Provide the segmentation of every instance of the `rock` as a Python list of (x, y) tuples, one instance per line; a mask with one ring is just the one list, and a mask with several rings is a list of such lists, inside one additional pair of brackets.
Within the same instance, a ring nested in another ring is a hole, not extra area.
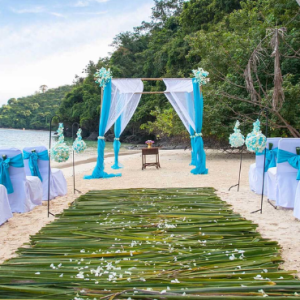
[(114, 142), (114, 139), (115, 135), (113, 134), (108, 134), (105, 136), (105, 140), (108, 142)]
[(88, 137), (86, 140), (91, 141), (97, 141), (98, 137), (98, 133), (96, 132), (92, 132)]

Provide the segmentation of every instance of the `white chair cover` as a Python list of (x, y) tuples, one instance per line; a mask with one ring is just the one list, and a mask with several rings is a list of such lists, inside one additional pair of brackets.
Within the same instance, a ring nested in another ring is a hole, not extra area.
[[(13, 212), (22, 213), (27, 212), (33, 209), (36, 205), (41, 205), (42, 201), (42, 184), (39, 178), (30, 176), (31, 177), (26, 177), (24, 168), (16, 168), (10, 166), (9, 169), (10, 178), (14, 189), (14, 193), (8, 195), (8, 197), (12, 213)], [(7, 155), (7, 157), (14, 157), (22, 153), (19, 149), (13, 148), (9, 148), (5, 149), (3, 147), (0, 151), (0, 155)]]
[(0, 225), (1, 225), (7, 221), (8, 219), (13, 217), (11, 210), (11, 209), (8, 198), (7, 190), (6, 190), (5, 186), (4, 186), (0, 184)]
[[(256, 163), (255, 163), (250, 166), (249, 173), (249, 181), (250, 189), (256, 193), (257, 194), (261, 194), (262, 190), (262, 184), (264, 164), (264, 155), (256, 155)], [(268, 138), (266, 147), (269, 148), (269, 143), (273, 143), (273, 149), (278, 147), (278, 143), (281, 138)], [(267, 175), (268, 174), (264, 173), (265, 174), (264, 195), (267, 195), (268, 190)]]
[[(50, 200), (58, 196), (62, 196), (67, 194), (67, 183), (62, 171), (58, 169), (51, 168), (50, 177)], [(48, 198), (48, 181), (49, 161), (42, 160), (38, 160), (39, 170), (43, 180), (42, 185), (43, 191), (43, 195), (42, 200), (47, 202)], [(36, 150), (37, 154), (44, 151), (48, 149), (44, 146), (38, 146), (36, 147), (28, 147), (24, 148), (24, 151), (29, 152)], [(26, 175), (31, 175), (29, 167), (29, 160), (24, 160), (25, 169)], [(38, 177), (33, 177), (36, 178)]]
[[(270, 196), (276, 201), (276, 205), (286, 208), (294, 208), (295, 196), (298, 183), (297, 178), (296, 180), (298, 170), (292, 167), (287, 161), (283, 163), (277, 163), (277, 168), (272, 168), (268, 170), (268, 186), (271, 191)], [(278, 145), (278, 149), (284, 150), (292, 153), (296, 153), (296, 147), (300, 147), (300, 138), (285, 138), (280, 140)]]
[(294, 216), (298, 219), (300, 220), (300, 180), (297, 185), (296, 194), (295, 194), (294, 211)]

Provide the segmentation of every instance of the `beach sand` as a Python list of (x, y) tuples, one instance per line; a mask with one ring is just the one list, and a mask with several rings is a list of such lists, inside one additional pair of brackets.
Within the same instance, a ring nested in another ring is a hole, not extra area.
[[(275, 209), (268, 204), (265, 197), (263, 213), (250, 214), (260, 208), (260, 196), (250, 191), (248, 181), (248, 171), (250, 166), (255, 160), (254, 155), (247, 155), (243, 161), (240, 192), (235, 188), (228, 192), (229, 187), (237, 183), (240, 159), (239, 155), (233, 155), (211, 150), (207, 150), (207, 166), (209, 170), (209, 175), (196, 176), (190, 173), (190, 150), (169, 150), (167, 151), (160, 151), (161, 169), (150, 167), (142, 172), (141, 165), (141, 152), (135, 152), (131, 155), (121, 156), (119, 161), (126, 167), (120, 171), (123, 177), (100, 180), (84, 180), (83, 175), (91, 174), (95, 164), (95, 157), (88, 156), (88, 160), (78, 164), (76, 168), (76, 188), (85, 193), (91, 190), (121, 189), (134, 188), (209, 187), (214, 187), (221, 199), (231, 204), (234, 211), (258, 224), (258, 230), (264, 238), (277, 241), (282, 248), (282, 256), (285, 261), (282, 266), (285, 270), (295, 270), (300, 276), (300, 222), (294, 219), (292, 210)], [(54, 217), (47, 218), (47, 201), (42, 206), (36, 207), (33, 211), (23, 214), (14, 214), (14, 217), (0, 227), (0, 263), (16, 255), (15, 251), (25, 243), (28, 243), (30, 235), (33, 235), (49, 222), (53, 221)], [(67, 179), (68, 185), (68, 195), (51, 201), (50, 206), (52, 213), (56, 214), (60, 213), (80, 195), (73, 195), (73, 186), (72, 169), (68, 163), (60, 166)], [(113, 157), (108, 154), (105, 161), (107, 173), (118, 173), (110, 168), (113, 163)], [(84, 156), (77, 156), (75, 161), (86, 160)]]

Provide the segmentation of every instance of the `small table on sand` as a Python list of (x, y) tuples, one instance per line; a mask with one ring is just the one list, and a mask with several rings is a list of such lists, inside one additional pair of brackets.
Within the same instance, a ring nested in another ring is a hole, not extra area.
[[(146, 169), (147, 166), (156, 166), (157, 169), (160, 168), (159, 155), (159, 148), (157, 147), (152, 147), (150, 148), (142, 148), (142, 170)], [(146, 160), (146, 156), (148, 155), (154, 155), (156, 156), (156, 160), (155, 162), (147, 163)]]

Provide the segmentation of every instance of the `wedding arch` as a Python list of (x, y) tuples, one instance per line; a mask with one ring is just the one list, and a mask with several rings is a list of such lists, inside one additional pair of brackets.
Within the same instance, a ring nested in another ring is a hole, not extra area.
[[(206, 156), (204, 150), (202, 135), (203, 113), (203, 96), (201, 86), (206, 84), (209, 81), (207, 72), (200, 68), (193, 71), (195, 78), (150, 78), (128, 79), (113, 79), (109, 70), (103, 68), (95, 74), (97, 81), (102, 88), (103, 98), (102, 102), (100, 119), (98, 143), (98, 151), (97, 164), (92, 174), (83, 178), (89, 179), (119, 177), (122, 174), (109, 174), (104, 171), (104, 164), (105, 134), (114, 124), (114, 131), (115, 135), (114, 144), (115, 162), (112, 168), (117, 169), (123, 168), (118, 162), (118, 157), (121, 144), (120, 141), (120, 136), (132, 117), (138, 105), (143, 94), (165, 94), (165, 95), (179, 116), (185, 127), (190, 134), (192, 151), (192, 158), (191, 165), (196, 167), (190, 172), (196, 175), (209, 173), (206, 167)], [(166, 91), (156, 92), (144, 92), (144, 86), (143, 81), (151, 81), (164, 81), (166, 87)]]

